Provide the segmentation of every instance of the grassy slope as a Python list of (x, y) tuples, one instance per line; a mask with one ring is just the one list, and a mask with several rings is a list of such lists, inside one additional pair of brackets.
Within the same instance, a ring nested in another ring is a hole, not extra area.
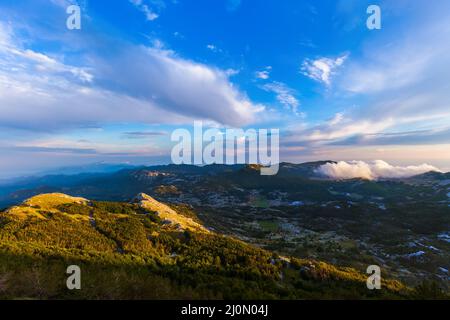
[[(171, 298), (248, 299), (359, 298), (409, 298), (413, 292), (397, 281), (383, 281), (383, 291), (368, 291), (365, 283), (366, 276), (350, 268), (337, 268), (327, 263), (290, 258), (289, 262), (271, 252), (253, 247), (237, 240), (210, 232), (194, 232), (163, 223), (157, 215), (135, 204), (107, 202), (92, 202), (59, 194), (37, 196), (29, 200), (22, 205), (0, 213), (0, 298), (26, 298), (53, 299), (57, 298), (118, 299), (166, 299)], [(82, 272), (82, 291), (68, 291), (65, 285), (66, 278), (65, 269), (72, 264), (80, 265)]]

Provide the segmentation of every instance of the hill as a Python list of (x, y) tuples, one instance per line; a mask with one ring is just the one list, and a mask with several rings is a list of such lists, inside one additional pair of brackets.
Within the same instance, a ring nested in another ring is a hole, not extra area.
[[(335, 181), (316, 174), (318, 167), (330, 161), (299, 164), (282, 163), (277, 176), (261, 176), (257, 166), (238, 165), (234, 166), (214, 165), (201, 167), (184, 165), (142, 167), (122, 170), (113, 173), (50, 177), (28, 181), (30, 187), (26, 188), (26, 181), (22, 181), (18, 189), (3, 197), (5, 207), (43, 193), (63, 193), (96, 201), (106, 201), (139, 204), (136, 195), (143, 193), (156, 198), (166, 206), (160, 220), (167, 224), (164, 228), (185, 228), (194, 231), (200, 228), (195, 222), (205, 229), (229, 236), (281, 255), (323, 261), (333, 265), (348, 266), (362, 272), (371, 264), (380, 265), (392, 277), (414, 287), (425, 281), (437, 282), (445, 290), (450, 290), (450, 179), (448, 173), (431, 172), (409, 178), (369, 180), (357, 179)], [(174, 223), (172, 210), (190, 219)]]
[[(386, 298), (400, 299), (412, 296), (415, 292), (397, 281), (383, 280), (383, 290), (371, 291), (366, 288), (366, 275), (350, 268), (341, 268), (322, 262), (291, 257), (283, 257), (273, 252), (255, 247), (233, 238), (208, 231), (193, 219), (146, 195), (140, 194), (133, 203), (119, 202), (100, 202), (56, 193), (36, 196), (0, 214), (0, 298), (77, 299), (121, 299), (214, 298), (237, 299)], [(65, 286), (66, 267), (73, 264), (80, 266), (82, 273), (82, 290), (69, 291)], [(173, 223), (166, 223), (167, 218), (171, 218)]]
[(140, 207), (150, 212), (153, 212), (164, 224), (173, 226), (179, 230), (186, 231), (207, 232), (209, 231), (200, 224), (189, 217), (186, 217), (178, 213), (174, 210), (168, 206), (141, 192), (134, 200)]

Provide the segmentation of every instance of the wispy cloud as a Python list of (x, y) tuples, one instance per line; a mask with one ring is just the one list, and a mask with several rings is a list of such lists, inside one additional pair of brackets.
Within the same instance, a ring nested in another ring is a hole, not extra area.
[(240, 72), (240, 70), (231, 68), (225, 70), (225, 74), (229, 77), (232, 77), (239, 74)]
[(21, 70), (34, 69), (38, 72), (42, 72), (48, 74), (69, 74), (81, 81), (89, 83), (93, 81), (93, 77), (88, 68), (79, 67), (68, 65), (45, 54), (24, 48), (13, 38), (13, 34), (11, 26), (5, 24), (0, 22), (0, 54), (3, 61), (0, 65), (0, 67), (6, 68), (9, 66), (13, 69), (9, 71), (19, 72)]
[(155, 104), (166, 110), (171, 110), (184, 116), (189, 117), (215, 121), (222, 124), (237, 125), (251, 122), (259, 111), (263, 109), (262, 105), (254, 104), (229, 81), (229, 74), (227, 70), (223, 70), (182, 58), (172, 51), (140, 47), (128, 47), (102, 70), (102, 76), (106, 79), (115, 79), (115, 88), (122, 90), (133, 96)]
[(159, 16), (149, 5), (145, 4), (143, 0), (129, 0), (132, 4), (136, 6), (138, 9), (144, 13), (147, 20), (150, 21), (156, 20)]
[(206, 47), (209, 51), (216, 53), (218, 53), (222, 52), (222, 48), (221, 50), (217, 45), (213, 44), (207, 44)]
[(364, 119), (359, 119), (359, 121), (355, 121), (351, 118), (341, 113), (338, 113), (328, 121), (303, 129), (297, 130), (293, 134), (293, 139), (297, 141), (301, 141), (309, 143), (331, 143), (357, 135), (361, 135), (377, 133), (392, 126), (393, 121), (388, 119), (380, 119), (380, 121)]
[[(450, 80), (450, 45), (444, 40), (450, 36), (450, 28), (447, 22), (436, 18), (430, 21), (423, 17), (423, 22), (417, 25), (415, 34), (406, 34), (402, 37), (386, 35), (369, 39), (364, 45), (365, 49), (361, 55), (355, 55), (341, 63), (333, 59), (321, 65), (310, 61), (304, 66), (304, 72), (313, 79), (325, 84), (333, 82), (333, 97), (344, 97), (353, 105), (346, 108), (346, 112), (340, 113), (328, 121), (319, 121), (291, 131), (284, 141), (290, 148), (298, 147), (309, 148), (315, 152), (324, 151), (327, 158), (339, 159), (350, 152), (353, 154), (367, 152), (372, 157), (376, 156), (376, 150), (390, 150), (382, 154), (384, 158), (415, 158), (420, 156), (424, 159), (433, 157), (442, 158), (449, 157), (448, 152), (437, 152), (439, 148), (444, 149), (450, 138), (448, 126), (450, 119), (448, 87)], [(341, 70), (333, 75), (333, 69), (327, 66), (340, 64)], [(425, 146), (429, 146), (437, 155), (432, 155)], [(416, 155), (409, 147), (417, 146)], [(397, 150), (405, 150), (403, 155), (397, 154)], [(316, 157), (325, 156), (317, 152)]]
[(261, 70), (256, 72), (255, 73), (256, 78), (264, 80), (266, 80), (270, 78), (270, 75), (272, 68), (271, 66), (268, 66), (263, 69), (265, 70)]
[(295, 91), (287, 86), (283, 83), (279, 82), (273, 82), (263, 85), (262, 87), (265, 91), (272, 92), (276, 94), (276, 98), (279, 103), (285, 107), (291, 110), (298, 115), (298, 108), (300, 104), (299, 100), (294, 96)]
[(313, 60), (309, 59), (306, 59), (301, 66), (301, 70), (304, 75), (316, 81), (329, 85), (331, 84), (331, 79), (335, 71), (338, 67), (342, 66), (348, 57), (348, 54), (346, 54), (336, 58), (328, 58), (324, 57)]
[(60, 153), (67, 154), (65, 153), (72, 154), (95, 154), (98, 152), (94, 149), (79, 148), (61, 147), (49, 147), (27, 146), (16, 146), (14, 147), (4, 148), (0, 148), (4, 151), (16, 151), (34, 153)]
[(166, 136), (169, 134), (167, 132), (159, 131), (135, 131), (131, 132), (125, 132), (123, 136), (129, 139), (143, 139), (151, 137)]
[(0, 115), (0, 126), (28, 128), (39, 131), (115, 122), (162, 123), (179, 123), (197, 119), (209, 120), (228, 125), (240, 125), (253, 121), (256, 114), (264, 108), (253, 103), (230, 82), (227, 71), (182, 58), (174, 52), (158, 48), (139, 46), (123, 43), (119, 44), (122, 49), (107, 58), (96, 55), (90, 55), (91, 67), (72, 67), (41, 52), (32, 51), (11, 41), (17, 36), (12, 33), (6, 33), (7, 28), (0, 28), (0, 107), (2, 111)]

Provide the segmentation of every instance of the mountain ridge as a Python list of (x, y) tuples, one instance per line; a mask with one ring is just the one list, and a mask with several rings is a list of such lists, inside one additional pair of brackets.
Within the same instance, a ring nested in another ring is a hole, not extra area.
[[(128, 298), (140, 299), (151, 298), (232, 298), (236, 299), (315, 298), (349, 297), (358, 298), (404, 298), (412, 294), (412, 290), (397, 281), (382, 280), (386, 290), (376, 292), (368, 290), (365, 286), (366, 276), (350, 268), (339, 268), (319, 261), (298, 259), (293, 257), (287, 259), (263, 249), (257, 248), (227, 236), (200, 230), (166, 229), (164, 222), (157, 218), (153, 211), (141, 211), (139, 206), (130, 203), (98, 202), (62, 194), (45, 194), (29, 199), (12, 211), (0, 212), (0, 275), (3, 285), (0, 296), (10, 298)], [(73, 292), (64, 287), (64, 268), (71, 264), (81, 265), (85, 290)], [(152, 209), (168, 210), (165, 204), (152, 202)], [(152, 198), (140, 194), (140, 201), (157, 201)], [(27, 213), (29, 208), (37, 210), (42, 217)], [(25, 210), (24, 214), (20, 214), (19, 209)], [(30, 279), (24, 282), (19, 279)]]
[[(113, 185), (119, 181), (131, 185), (136, 183), (133, 179), (145, 172), (151, 172), (164, 174), (198, 176), (206, 177), (223, 176), (230, 176), (239, 174), (240, 172), (255, 173), (254, 179), (263, 181), (268, 180), (263, 177), (256, 177), (257, 170), (251, 169), (251, 165), (220, 165), (216, 164), (204, 166), (186, 165), (178, 165), (170, 164), (168, 165), (144, 166), (122, 169), (113, 172), (93, 173), (80, 173), (73, 175), (51, 175), (40, 177), (32, 177), (20, 179), (6, 184), (0, 185), (0, 208), (10, 206), (19, 203), (35, 194), (54, 192), (69, 192), (96, 198), (102, 198), (79, 189), (84, 186), (86, 190), (88, 186), (101, 181), (107, 185)], [(278, 175), (267, 179), (288, 178), (293, 178), (310, 180), (319, 179), (334, 181), (333, 179), (323, 177), (323, 176), (314, 171), (320, 166), (327, 163), (337, 163), (331, 160), (324, 161), (308, 162), (297, 164), (285, 162), (280, 163), (280, 169)], [(383, 181), (408, 181), (429, 180), (429, 178), (436, 180), (441, 180), (450, 179), (450, 173), (431, 172), (407, 178), (383, 179)], [(119, 194), (114, 194), (114, 197), (123, 200), (130, 199), (136, 194), (145, 189), (145, 180), (141, 185), (131, 191), (121, 198)], [(107, 193), (107, 188), (103, 187), (103, 194)], [(101, 189), (98, 193), (102, 193)]]

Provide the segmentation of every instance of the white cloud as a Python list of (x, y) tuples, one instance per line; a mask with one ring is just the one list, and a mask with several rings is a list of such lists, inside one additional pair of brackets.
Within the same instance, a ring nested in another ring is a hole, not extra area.
[(161, 50), (165, 48), (165, 45), (163, 41), (159, 39), (151, 39), (151, 41), (153, 48), (157, 49), (161, 49)]
[(61, 7), (62, 8), (67, 9), (67, 7), (73, 4), (77, 4), (72, 0), (50, 0), (50, 2), (57, 6)]
[(186, 123), (196, 119), (215, 121), (220, 124), (240, 126), (254, 121), (257, 113), (262, 110), (263, 106), (254, 104), (229, 81), (229, 72), (181, 58), (173, 52), (156, 48), (130, 45), (119, 46), (123, 49), (113, 57), (103, 58), (95, 56), (89, 57), (93, 67), (88, 68), (68, 66), (62, 62), (43, 53), (30, 50), (10, 41), (15, 35), (5, 32), (6, 28), (0, 28), (0, 126), (17, 127), (41, 131), (117, 122), (162, 123)]
[(134, 5), (141, 11), (145, 14), (147, 20), (150, 21), (156, 20), (159, 16), (159, 15), (152, 10), (147, 4), (144, 4), (143, 0), (128, 0)]
[(442, 63), (442, 61), (434, 60), (439, 54), (440, 49), (436, 49), (435, 45), (432, 49), (427, 46), (422, 47), (415, 44), (412, 46), (404, 41), (401, 46), (395, 47), (383, 45), (383, 50), (371, 52), (366, 61), (361, 61), (351, 64), (343, 77), (342, 86), (345, 90), (355, 93), (371, 94), (385, 91), (396, 90), (413, 84), (420, 80), (429, 70), (432, 65)]
[(8, 24), (0, 23), (0, 48), (7, 48), (11, 46), (12, 41), (11, 37), (12, 31), (12, 27)]
[(87, 68), (75, 67), (56, 60), (42, 53), (39, 53), (29, 49), (24, 49), (18, 44), (14, 40), (12, 36), (12, 29), (7, 25), (0, 23), (0, 57), (3, 61), (0, 64), (0, 68), (8, 66), (14, 68), (11, 70), (28, 69), (34, 69), (40, 72), (45, 72), (51, 74), (70, 74), (82, 82), (93, 82), (93, 76)]
[(216, 53), (218, 52), (222, 52), (222, 50), (215, 45), (213, 44), (210, 44), (206, 45), (206, 48), (211, 51)]
[(348, 54), (346, 54), (341, 56), (334, 59), (322, 57), (315, 60), (306, 59), (303, 63), (301, 69), (302, 73), (306, 76), (316, 81), (321, 82), (327, 85), (331, 85), (331, 78), (335, 71), (338, 67), (342, 66), (348, 57)]
[(121, 94), (101, 89), (91, 89), (56, 76), (30, 76), (23, 74), (16, 74), (14, 78), (5, 76), (0, 70), (0, 126), (38, 131), (67, 130), (75, 128), (94, 126), (110, 123), (137, 122), (144, 123), (180, 123), (188, 119), (170, 111), (161, 109), (157, 105)]
[(235, 76), (236, 75), (240, 73), (240, 70), (230, 68), (226, 70), (225, 69), (225, 74), (229, 77)]
[(272, 69), (272, 67), (270, 66), (268, 66), (264, 68), (264, 70), (259, 71), (255, 72), (255, 74), (256, 78), (264, 80), (266, 80), (270, 78), (270, 73)]
[(342, 113), (337, 113), (332, 119), (328, 121), (328, 124), (331, 126), (335, 126), (342, 122), (344, 119), (344, 114)]
[(332, 179), (341, 180), (361, 178), (362, 179), (373, 180), (385, 178), (406, 178), (432, 171), (436, 171), (440, 172), (440, 170), (433, 166), (426, 164), (415, 166), (394, 166), (382, 160), (377, 160), (369, 163), (362, 161), (351, 161), (349, 162), (341, 161), (337, 163), (328, 163), (321, 166), (317, 169), (317, 173), (321, 174)]
[[(354, 54), (352, 60), (348, 59), (331, 80), (334, 89), (327, 93), (337, 101), (330, 106), (330, 111), (335, 111), (334, 106), (342, 110), (343, 102), (348, 106), (343, 113), (330, 120), (306, 124), (300, 129), (296, 123), (289, 135), (283, 141), (288, 148), (306, 148), (305, 151), (290, 154), (291, 160), (295, 157), (308, 161), (319, 159), (363, 160), (368, 161), (379, 158), (401, 165), (405, 164), (426, 162), (447, 169), (450, 157), (448, 145), (449, 138), (448, 131), (444, 130), (450, 122), (450, 97), (448, 87), (450, 80), (450, 42), (447, 41), (450, 35), (449, 13), (450, 3), (445, 3), (445, 10), (428, 7), (421, 11), (420, 19), (413, 19), (388, 33), (381, 33), (364, 41), (360, 47), (361, 51)], [(322, 73), (317, 70), (316, 78), (321, 79)], [(377, 150), (386, 150), (381, 155)]]
[[(432, 21), (425, 11), (424, 17), (414, 28), (415, 32), (398, 35), (385, 37), (365, 43), (365, 50), (361, 58), (352, 60), (341, 74), (339, 87), (348, 93), (364, 95), (374, 101), (365, 111), (365, 116), (378, 118), (382, 115), (393, 117), (399, 122), (405, 118), (422, 117), (447, 113), (449, 109), (448, 98), (448, 84), (450, 80), (450, 44), (447, 40), (450, 35), (450, 26), (448, 22), (448, 10), (443, 9), (433, 14), (446, 15), (438, 19), (433, 16)], [(450, 8), (446, 3), (446, 9)]]
[(450, 45), (446, 40), (450, 34), (450, 25), (440, 22), (435, 22), (417, 26), (417, 32), (403, 37), (397, 42), (388, 41), (385, 37), (365, 43), (366, 52), (359, 58), (352, 59), (334, 80), (336, 88), (340, 89), (338, 94), (355, 103), (338, 121), (327, 121), (311, 126), (305, 130), (299, 130), (290, 139), (298, 142), (313, 141), (336, 145), (343, 142), (347, 145), (382, 144), (386, 143), (419, 144), (424, 140), (417, 136), (406, 139), (399, 139), (394, 133), (422, 130), (429, 130), (426, 143), (433, 144), (433, 136), (437, 136), (434, 143), (442, 143), (442, 135), (435, 129), (447, 126), (450, 120), (448, 84), (450, 80)]
[[(347, 139), (346, 143), (354, 145), (374, 144), (398, 144), (443, 143), (443, 135), (436, 129), (448, 126), (450, 119), (450, 110), (448, 84), (450, 80), (450, 46), (447, 40), (450, 35), (450, 24), (435, 18), (432, 22), (418, 25), (414, 34), (408, 34), (402, 37), (396, 37), (394, 42), (386, 39), (389, 35), (365, 43), (366, 50), (361, 58), (351, 60), (336, 79), (336, 86), (342, 90), (340, 93), (361, 103), (361, 96), (365, 104), (352, 108), (352, 112), (347, 112), (345, 118), (333, 125), (325, 123), (310, 129), (308, 133), (313, 133), (313, 138), (328, 140), (332, 144), (338, 140)], [(427, 130), (426, 141), (419, 135), (402, 138), (396, 133), (401, 132), (417, 131), (418, 130)]]
[(304, 138), (313, 141), (327, 141), (325, 140), (333, 141), (357, 135), (372, 134), (377, 133), (391, 126), (393, 122), (388, 120), (374, 121), (363, 120), (357, 121), (338, 119), (334, 118), (329, 122), (324, 125), (313, 128), (309, 130), (309, 133), (304, 135)]
[(263, 110), (263, 106), (254, 104), (229, 81), (229, 74), (226, 70), (222, 70), (181, 58), (173, 52), (159, 49), (133, 46), (128, 48), (124, 48), (123, 52), (107, 64), (99, 63), (99, 76), (109, 81), (113, 80), (113, 87), (137, 98), (150, 101), (164, 109), (189, 117), (215, 121), (219, 123), (238, 126), (252, 122), (257, 112)]
[(273, 83), (266, 84), (262, 86), (262, 89), (269, 92), (274, 92), (279, 103), (286, 107), (290, 109), (297, 114), (298, 112), (298, 108), (300, 104), (299, 100), (294, 96), (295, 92), (294, 90), (288, 87), (284, 83), (276, 82), (271, 82)]
[[(448, 40), (450, 33), (449, 15), (450, 3), (444, 2), (439, 6), (432, 8), (418, 1), (412, 5), (420, 14), (420, 19), (411, 18), (404, 22), (403, 28), (397, 28), (388, 33), (381, 36), (372, 38), (364, 43), (361, 56), (351, 61), (342, 75), (341, 88), (353, 93), (373, 95), (391, 93), (398, 95), (406, 92), (410, 95), (416, 89), (431, 83), (430, 89), (441, 88), (440, 84), (448, 83), (450, 44)], [(396, 10), (402, 11), (404, 4), (389, 4), (389, 6), (400, 6)]]
[(270, 75), (269, 71), (265, 70), (263, 71), (257, 71), (255, 74), (257, 78), (265, 80), (269, 79)]
[(354, 136), (363, 135), (371, 135), (382, 131), (392, 126), (393, 124), (393, 120), (388, 118), (370, 119), (363, 119), (355, 120), (342, 113), (337, 113), (330, 119), (319, 124), (311, 126), (307, 126), (299, 129), (292, 129), (290, 134), (284, 141), (288, 143), (298, 143), (312, 145), (317, 145), (331, 143)]

